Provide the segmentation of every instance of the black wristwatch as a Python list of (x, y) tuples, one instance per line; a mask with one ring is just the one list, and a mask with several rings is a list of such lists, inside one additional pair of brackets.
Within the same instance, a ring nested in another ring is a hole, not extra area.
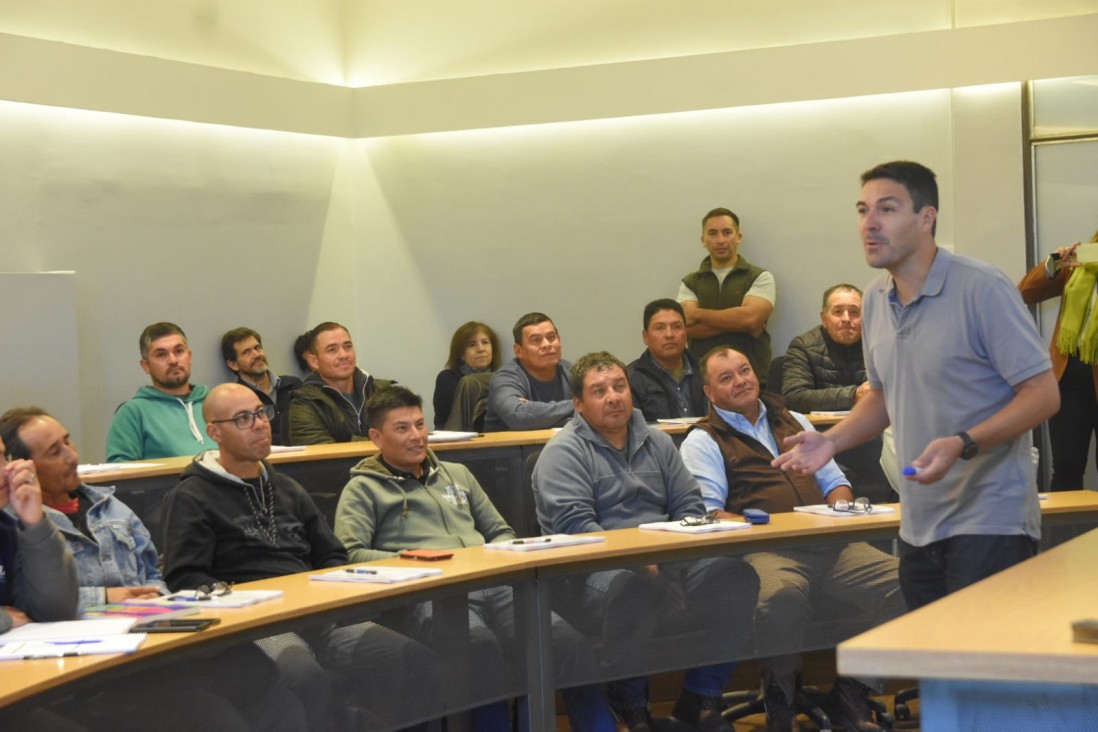
[(978, 452), (978, 446), (966, 432), (961, 431), (954, 435), (962, 439), (963, 445), (960, 455), (961, 459), (969, 460), (976, 456)]

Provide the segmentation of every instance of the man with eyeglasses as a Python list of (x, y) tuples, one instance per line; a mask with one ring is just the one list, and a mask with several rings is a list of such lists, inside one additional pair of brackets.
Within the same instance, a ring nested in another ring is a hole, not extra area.
[(252, 389), (265, 405), (273, 405), (277, 410), (272, 427), (274, 445), (289, 445), (289, 407), (292, 394), (302, 383), (300, 379), (291, 375), (277, 375), (269, 368), (261, 336), (255, 331), (246, 327), (238, 327), (226, 332), (221, 338), (221, 351), (227, 367), (236, 377), (236, 382)]
[[(813, 428), (804, 416), (786, 409), (778, 398), (762, 391), (748, 358), (729, 347), (714, 348), (702, 358), (700, 367), (706, 395), (711, 402), (708, 416), (690, 432), (681, 447), (682, 460), (700, 484), (706, 506), (722, 517), (740, 518), (745, 509), (759, 509), (772, 513), (793, 511), (796, 506), (825, 504), (846, 512), (864, 510), (868, 504), (856, 500), (844, 475), (833, 460), (812, 475), (787, 474), (771, 465), (782, 439)], [(896, 559), (862, 542), (846, 545), (816, 546), (746, 554), (743, 558), (757, 570), (761, 583), (756, 620), (759, 651), (770, 656), (762, 660), (768, 730), (790, 731), (795, 723), (794, 697), (800, 655), (813, 614), (812, 600), (826, 596), (867, 612), (868, 628), (899, 615), (902, 611)], [(877, 732), (881, 728), (872, 721), (867, 699), (870, 689), (854, 679), (838, 676), (830, 698), (832, 721), (860, 732)], [(835, 642), (866, 628), (853, 625), (839, 629)]]
[(146, 327), (139, 338), (140, 366), (151, 377), (152, 385), (139, 388), (132, 399), (121, 405), (116, 412), (108, 433), (106, 452), (106, 462), (136, 461), (155, 458), (192, 455), (211, 446), (197, 420), (208, 392), (207, 386), (190, 384), (192, 356), (185, 333), (177, 324), (160, 321)]
[[(532, 473), (538, 516), (543, 532), (573, 534), (636, 527), (646, 522), (678, 521), (707, 513), (697, 483), (684, 466), (669, 435), (646, 424), (643, 414), (634, 408), (625, 365), (607, 351), (582, 356), (570, 370), (572, 398), (577, 414), (545, 447)], [(581, 632), (600, 637), (605, 649), (630, 649), (622, 658), (642, 657), (669, 618), (680, 625), (669, 631), (681, 634), (682, 628), (703, 629), (707, 644), (700, 652), (722, 661), (740, 656), (750, 635), (759, 582), (753, 570), (737, 558), (721, 557), (601, 571), (567, 578), (552, 590), (558, 612)], [(732, 732), (721, 716), (721, 693), (735, 666), (730, 662), (719, 662), (686, 670), (673, 717), (704, 732)], [(650, 732), (653, 724), (648, 707), (647, 679), (635, 676), (607, 684), (611, 707), (631, 732)], [(634, 670), (630, 665), (622, 665), (619, 676)]]
[[(277, 472), (265, 460), (271, 449), (271, 425), (274, 409), (247, 387), (233, 383), (216, 386), (207, 397), (203, 410), (208, 434), (219, 447), (196, 456), (165, 501), (164, 578), (173, 591), (215, 586), (220, 582), (245, 582), (349, 564), (347, 553), (306, 490), (291, 478)], [(325, 629), (307, 645), (293, 633), (259, 642), (280, 666), (286, 684), (298, 692), (307, 705), (311, 729), (325, 728), (332, 708), (327, 669), (352, 685), (353, 702), (374, 711), (401, 697), (400, 676), (387, 671), (405, 664), (419, 671), (438, 661), (426, 648), (394, 632), (370, 622)], [(434, 682), (429, 678), (421, 680), (430, 688)]]

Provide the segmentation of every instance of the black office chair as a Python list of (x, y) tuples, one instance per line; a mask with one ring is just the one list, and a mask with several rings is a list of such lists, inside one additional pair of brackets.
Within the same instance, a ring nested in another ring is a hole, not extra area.
[(457, 386), (449, 417), (444, 428), (453, 431), (469, 431), (482, 432), (487, 404), (489, 384), (492, 374), (488, 373), (469, 374), (460, 379)]
[(786, 357), (784, 355), (772, 358), (767, 374), (767, 383), (766, 390), (772, 393), (782, 395), (782, 390), (784, 378), (783, 373), (783, 365)]
[[(825, 599), (818, 606), (814, 604), (815, 610), (806, 634), (807, 638), (829, 639), (836, 641), (849, 637), (851, 630), (849, 623), (852, 616), (857, 616), (859, 608), (853, 607), (840, 601)], [(828, 693), (814, 686), (802, 686), (798, 673), (793, 704), (795, 714), (807, 716), (820, 731), (832, 730), (830, 717), (825, 710), (828, 705)], [(722, 716), (725, 720), (731, 722), (747, 716), (765, 713), (765, 688), (728, 692), (721, 696), (725, 706)], [(877, 724), (888, 731), (892, 728), (894, 720), (883, 703), (868, 697), (867, 702)], [(766, 656), (765, 649), (756, 649)]]

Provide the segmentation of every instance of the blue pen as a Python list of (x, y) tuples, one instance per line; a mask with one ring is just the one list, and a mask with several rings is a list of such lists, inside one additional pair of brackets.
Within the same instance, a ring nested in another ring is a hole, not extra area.
[(375, 575), (378, 573), (377, 570), (361, 568), (348, 568), (343, 571), (350, 574)]
[(902, 470), (902, 475), (907, 477), (911, 477), (920, 474), (924, 469), (919, 467), (909, 465)]
[(98, 639), (94, 639), (90, 640), (70, 640), (46, 641), (47, 644), (52, 645), (72, 645), (95, 644), (101, 643), (102, 641)]

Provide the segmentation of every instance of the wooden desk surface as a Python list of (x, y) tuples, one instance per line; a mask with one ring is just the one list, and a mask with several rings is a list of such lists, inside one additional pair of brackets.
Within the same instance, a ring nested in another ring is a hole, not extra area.
[(1037, 557), (839, 645), (838, 662), (839, 673), (887, 677), (1076, 683), (1098, 684), (1098, 645), (1072, 642), (1072, 621), (1098, 617), (1098, 570), (1094, 569), (1098, 550), (1098, 529), (1042, 553)]
[[(447, 451), (472, 450), (543, 445), (555, 434), (555, 430), (534, 430), (530, 431), (511, 431), (484, 434), (470, 440), (432, 443), (429, 447), (444, 458)], [(268, 459), (273, 465), (337, 459), (362, 458), (378, 454), (376, 446), (370, 441), (305, 446), (299, 450), (272, 453)], [(85, 475), (82, 479), (89, 484), (112, 483), (145, 478), (178, 475), (192, 462), (192, 455), (139, 461), (144, 464), (155, 463), (155, 467), (128, 467), (128, 463), (118, 463), (117, 469)], [(672, 435), (681, 435), (689, 429), (689, 425), (665, 424), (657, 427)], [(828, 417), (810, 417), (810, 421), (817, 425), (836, 424), (840, 418)]]
[[(283, 589), (284, 598), (244, 608), (205, 612), (222, 618), (222, 624), (196, 634), (150, 634), (137, 654), (0, 662), (0, 708), (54, 687), (121, 664), (266, 626), (374, 601), (439, 590), (483, 580), (504, 582), (580, 572), (612, 564), (640, 563), (765, 548), (823, 539), (842, 541), (896, 534), (900, 512), (851, 517), (828, 517), (802, 513), (775, 514), (770, 524), (736, 531), (701, 534), (686, 534), (628, 529), (601, 533), (604, 542), (528, 552), (495, 551), (479, 547), (456, 550), (453, 559), (430, 565), (444, 570), (443, 575), (395, 584), (322, 583), (308, 580), (308, 572), (240, 585), (241, 589)], [(1098, 491), (1053, 493), (1041, 506), (1049, 514), (1098, 517)], [(989, 608), (1005, 613), (1022, 596), (1037, 599), (1044, 593), (1027, 588), (1023, 594), (1013, 582), (994, 604), (981, 605), (975, 612), (986, 625)], [(1091, 532), (1088, 548), (1076, 553), (1088, 561), (1098, 553), (1098, 532)], [(1098, 583), (1089, 582), (1090, 615), (1098, 615)], [(406, 560), (389, 559), (372, 564), (410, 566)], [(954, 621), (948, 615), (938, 623), (939, 630), (952, 628)], [(914, 675), (906, 662), (898, 665), (900, 677)], [(905, 634), (895, 643), (910, 646)], [(1094, 661), (1098, 665), (1098, 646), (1094, 647)], [(1070, 629), (1065, 626), (1064, 637), (1070, 639)], [(1059, 548), (1034, 560), (1054, 555)]]

